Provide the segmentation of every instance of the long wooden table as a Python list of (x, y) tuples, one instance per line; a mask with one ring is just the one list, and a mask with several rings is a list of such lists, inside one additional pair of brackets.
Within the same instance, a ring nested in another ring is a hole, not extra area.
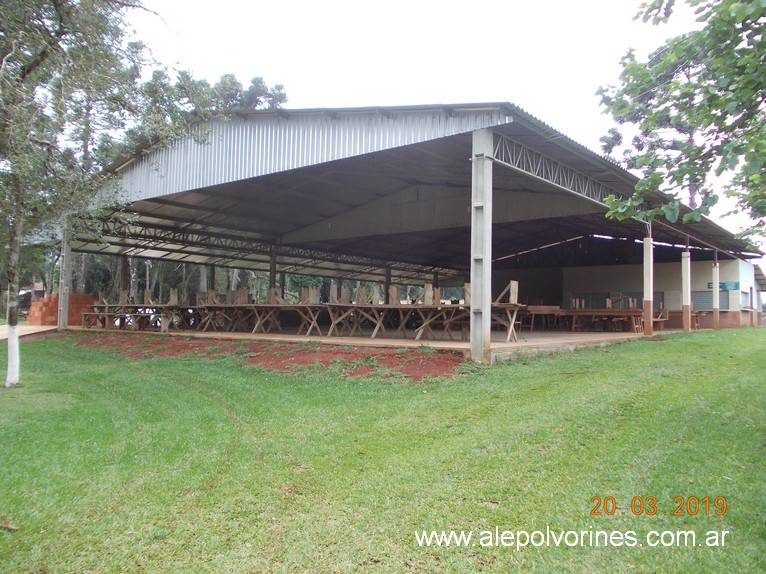
[(107, 329), (117, 328), (122, 329), (140, 330), (150, 328), (159, 328), (163, 331), (167, 331), (171, 323), (172, 313), (178, 306), (142, 304), (131, 304), (121, 303), (115, 304), (99, 303), (90, 306), (88, 311), (82, 313), (82, 325), (86, 328), (97, 327)]
[(578, 309), (570, 309), (562, 310), (562, 316), (567, 317), (571, 317), (571, 331), (575, 331), (578, 328), (582, 328), (588, 319), (591, 327), (599, 320), (604, 320), (606, 326), (606, 321), (610, 321), (614, 322), (621, 319), (626, 321), (643, 316), (643, 310), (634, 308), (624, 309), (609, 308), (603, 309), (593, 309), (582, 308)]
[[(326, 336), (362, 335), (362, 326), (371, 327), (371, 339), (389, 331), (402, 338), (406, 338), (408, 324), (414, 328), (415, 339), (436, 338), (435, 330), (441, 328), (452, 341), (452, 330), (458, 327), (462, 330), (470, 320), (470, 305), (400, 305), (304, 304), (210, 304), (194, 306), (171, 305), (115, 304), (100, 303), (92, 306), (83, 315), (83, 327), (88, 328), (121, 329), (128, 328), (134, 330), (157, 328), (162, 332), (173, 330), (221, 331), (227, 332), (251, 330), (252, 333), (283, 332), (280, 316), (289, 313), (297, 314), (299, 319), (298, 334), (323, 334), (320, 319), (325, 312), (330, 320)], [(506, 333), (506, 342), (517, 341), (515, 324), (518, 310), (523, 306), (515, 304), (493, 304), (491, 310), (492, 323), (503, 328)]]
[(523, 311), (525, 316), (530, 316), (530, 331), (533, 331), (535, 327), (536, 317), (541, 317), (544, 328), (555, 328), (559, 323), (564, 311), (560, 306), (538, 305), (527, 305)]

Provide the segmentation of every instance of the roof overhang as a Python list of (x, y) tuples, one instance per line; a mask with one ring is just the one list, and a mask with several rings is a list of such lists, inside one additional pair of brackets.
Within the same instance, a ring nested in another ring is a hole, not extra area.
[[(636, 241), (646, 236), (646, 225), (635, 221), (619, 222), (605, 218), (604, 194), (630, 195), (638, 179), (612, 162), (583, 147), (512, 104), (494, 103), (404, 107), (259, 111), (216, 119), (173, 147), (148, 151), (121, 164), (119, 173), (133, 219), (108, 219), (101, 237), (80, 235), (72, 242), (73, 250), (153, 258), (266, 271), (275, 255), (279, 271), (379, 281), (390, 275), (394, 282), (415, 283), (434, 278), (466, 277), (469, 270), (472, 131), (489, 127), (495, 134), (493, 253), (496, 260), (580, 238), (600, 235)], [(709, 220), (687, 225), (653, 224), (652, 235), (659, 243), (692, 245), (711, 254), (716, 250), (733, 257), (747, 257), (747, 245)]]

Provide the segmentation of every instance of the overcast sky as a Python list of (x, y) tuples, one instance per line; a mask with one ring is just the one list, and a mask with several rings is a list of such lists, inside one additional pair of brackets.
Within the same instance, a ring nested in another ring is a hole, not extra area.
[[(215, 82), (224, 73), (234, 73), (245, 86), (254, 76), (262, 76), (268, 85), (283, 84), (289, 99), (286, 108), (381, 106), (511, 101), (576, 141), (600, 153), (599, 139), (614, 123), (602, 113), (596, 93), (599, 86), (618, 83), (621, 59), (631, 47), (644, 57), (668, 38), (699, 26), (684, 3), (669, 24), (656, 26), (633, 20), (641, 4), (636, 0), (503, 0), (465, 1), (441, 0), (389, 0), (384, 3), (360, 0), (283, 0), (266, 2), (239, 0), (144, 0), (159, 16), (134, 13), (132, 20), (139, 37), (147, 43), (160, 63), (191, 71), (195, 77)], [(719, 220), (728, 229), (739, 230), (735, 221)]]

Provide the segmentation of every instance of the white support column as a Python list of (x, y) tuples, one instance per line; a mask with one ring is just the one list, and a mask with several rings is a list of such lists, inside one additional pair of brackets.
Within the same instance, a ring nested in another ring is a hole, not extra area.
[(71, 287), (71, 271), (72, 255), (65, 227), (62, 232), (60, 267), (59, 286), (58, 292), (57, 327), (60, 332), (68, 327), (69, 297)]
[(691, 330), (691, 275), (690, 252), (685, 250), (682, 254), (681, 266), (682, 276), (682, 316), (683, 330), (687, 332)]
[(644, 335), (648, 336), (653, 336), (653, 291), (654, 287), (653, 274), (653, 240), (651, 236), (647, 236), (644, 240), (643, 263), (643, 280), (644, 278), (643, 292)]
[(494, 134), (490, 128), (473, 131), (471, 216), (471, 298), (470, 331), (471, 360), (486, 363), (491, 362), (491, 274), (492, 256), (491, 252), (492, 234), (492, 179), (494, 144)]
[(712, 275), (713, 297), (712, 305), (713, 309), (713, 329), (720, 329), (720, 264), (716, 261), (714, 261), (712, 269)]

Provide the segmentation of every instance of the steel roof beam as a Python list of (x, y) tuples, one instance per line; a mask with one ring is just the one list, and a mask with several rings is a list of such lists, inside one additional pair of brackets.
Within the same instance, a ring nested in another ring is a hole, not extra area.
[(607, 209), (604, 201), (607, 196), (614, 195), (621, 198), (626, 197), (623, 193), (528, 147), (506, 136), (498, 135), (498, 139), (495, 149), (494, 161), (503, 166), (519, 172), (545, 183), (550, 184), (570, 193), (575, 193), (595, 203), (605, 210)]
[(214, 233), (207, 237), (194, 231), (165, 228), (145, 224), (140, 226), (109, 220), (104, 222), (104, 233), (108, 242), (110, 236), (115, 237), (114, 241), (131, 240), (130, 246), (145, 249), (162, 249), (157, 246), (163, 243), (173, 245), (185, 245), (202, 249), (214, 249), (239, 255), (248, 254), (269, 253), (275, 244), (278, 256), (305, 260), (306, 265), (322, 263), (331, 263), (351, 266), (363, 269), (376, 268), (384, 269), (388, 267), (398, 274), (432, 275), (435, 271), (447, 275), (459, 273), (459, 270), (433, 266), (427, 266), (397, 262), (327, 252), (297, 247), (222, 236)]

